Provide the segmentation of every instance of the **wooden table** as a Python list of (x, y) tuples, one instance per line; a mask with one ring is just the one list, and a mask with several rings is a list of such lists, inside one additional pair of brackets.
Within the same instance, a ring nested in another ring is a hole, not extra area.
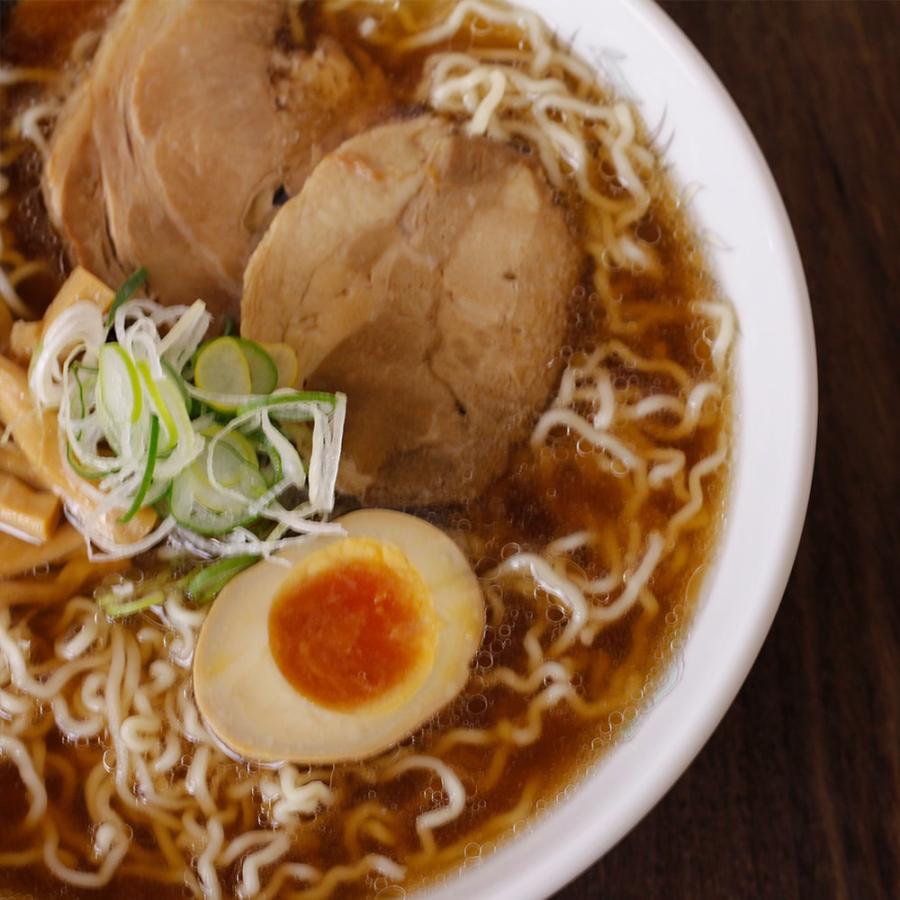
[(886, 898), (900, 898), (900, 519), (898, 482), (900, 389), (900, 2), (666, 2), (661, 4), (710, 62), (748, 121), (776, 177), (796, 233), (811, 294), (819, 361), (820, 406), (818, 448), (809, 514), (795, 567), (779, 614), (757, 662), (731, 710), (693, 765), (652, 813), (604, 859), (558, 895), (559, 900), (653, 898), (754, 898)]

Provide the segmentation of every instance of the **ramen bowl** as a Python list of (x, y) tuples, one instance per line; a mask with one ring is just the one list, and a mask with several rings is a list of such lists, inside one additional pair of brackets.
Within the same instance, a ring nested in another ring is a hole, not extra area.
[[(290, 881), (349, 896), (540, 897), (551, 893), (619, 839), (679, 776), (727, 709), (759, 649), (787, 579), (809, 487), (815, 421), (814, 358), (802, 270), (778, 194), (753, 139), (713, 75), (660, 11), (639, 1), (532, 3), (537, 14), (482, 0), (407, 3), (331, 0), (294, 4), (126, 3), (96, 39), (75, 41), (64, 77), (34, 66), (8, 68), (17, 168), (0, 190), (47, 199), (47, 239), (59, 228), (71, 268), (39, 320), (12, 288), (41, 262), (7, 253), (2, 286), (21, 318), (0, 320), (0, 416), (13, 442), (0, 469), (12, 497), (0, 512), (21, 534), (0, 535), (6, 606), (0, 616), (0, 787), (11, 813), (0, 837), (19, 887), (138, 894), (147, 879), (201, 896), (273, 897)], [(21, 21), (42, 5), (20, 4), (11, 18), (10, 60), (33, 45)], [(34, 12), (34, 26), (49, 29), (37, 59), (51, 62), (55, 19)], [(229, 192), (212, 166), (227, 145)]]
[(684, 189), (698, 230), (707, 238), (709, 260), (739, 319), (735, 367), (735, 444), (729, 496), (718, 548), (707, 569), (697, 609), (655, 697), (609, 753), (542, 815), (501, 848), (427, 894), (434, 900), (463, 896), (516, 900), (545, 897), (558, 889), (611, 848), (661, 799), (698, 753), (728, 709), (753, 664), (780, 603), (801, 534), (812, 474), (817, 408), (815, 351), (808, 295), (796, 243), (777, 187), (753, 135), (715, 74), (678, 28), (650, 0), (571, 0), (564, 4), (543, 0), (526, 0), (582, 57), (596, 65), (609, 84), (635, 104), (661, 147), (676, 185)]

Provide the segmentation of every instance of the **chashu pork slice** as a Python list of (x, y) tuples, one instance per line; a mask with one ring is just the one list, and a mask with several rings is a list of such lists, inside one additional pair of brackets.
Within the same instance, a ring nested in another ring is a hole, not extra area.
[(319, 163), (299, 194), (281, 209), (247, 265), (241, 309), (243, 336), (263, 341), (284, 341), (296, 349), (302, 379), (308, 388), (344, 391), (348, 396), (348, 414), (338, 488), (370, 502), (398, 505), (452, 503), (472, 498), (505, 468), (510, 446), (524, 437), (547, 400), (558, 374), (559, 350), (566, 330), (568, 299), (580, 276), (582, 255), (539, 167), (513, 149), (490, 140), (465, 136), (440, 118), (429, 116), (386, 124), (350, 139)]
[(201, 296), (215, 312), (236, 313), (246, 260), (276, 211), (276, 196), (299, 189), (315, 162), (344, 139), (384, 115), (390, 101), (386, 80), (370, 59), (346, 54), (335, 41), (323, 37), (312, 51), (280, 49), (277, 37), (285, 22), (285, 0), (231, 0), (225, 4), (197, 0), (128, 0), (112, 19), (84, 81), (66, 102), (53, 135), (43, 183), (48, 207), (74, 264), (83, 264), (106, 282), (118, 283), (123, 275), (142, 265), (150, 271), (150, 287), (164, 303), (188, 303)]

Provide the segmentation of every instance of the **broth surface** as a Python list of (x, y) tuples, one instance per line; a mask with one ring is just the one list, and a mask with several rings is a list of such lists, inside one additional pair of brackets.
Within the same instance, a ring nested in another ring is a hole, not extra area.
[[(412, 770), (381, 784), (371, 763), (334, 765), (326, 777), (341, 801), (295, 832), (291, 858), (327, 870), (352, 863), (367, 852), (385, 853), (407, 866), (406, 890), (446, 878), (488, 856), (498, 843), (527, 828), (535, 816), (565, 797), (652, 700), (660, 682), (672, 675), (723, 515), (729, 467), (723, 463), (702, 479), (703, 507), (675, 532), (675, 546), (657, 564), (641, 597), (624, 616), (598, 629), (587, 646), (577, 641), (565, 654), (581, 706), (561, 702), (533, 715), (535, 690), (524, 694), (497, 677), (498, 670), (529, 671), (528, 635), (533, 633), (546, 648), (563, 637), (567, 611), (545, 589), (502, 583), (467, 687), (453, 703), (402, 745), (404, 751), (436, 757), (459, 773), (468, 795), (462, 815), (435, 831), (436, 847), (423, 847), (415, 817), (442, 803), (440, 783)], [(612, 349), (605, 360), (613, 391), (635, 402), (697, 383), (714, 382), (721, 389), (716, 401), (700, 402), (698, 426), (682, 434), (679, 415), (667, 408), (625, 424), (618, 436), (651, 454), (660, 446), (683, 454), (683, 471), (670, 490), (638, 490), (625, 474), (597, 461), (603, 453), (573, 432), (551, 431), (544, 442), (517, 447), (505, 474), (475, 501), (454, 508), (414, 510), (455, 537), (482, 578), (516, 553), (539, 553), (550, 543), (580, 530), (599, 536), (594, 544), (571, 550), (569, 569), (585, 579), (601, 579), (606, 571), (636, 572), (649, 534), (662, 533), (691, 497), (687, 475), (698, 462), (715, 456), (731, 437), (730, 375), (715, 368), (711, 322), (693, 304), (718, 299), (719, 293), (695, 230), (659, 163), (651, 175), (651, 202), (633, 230), (655, 252), (656, 268), (610, 267), (603, 295), (598, 289), (596, 265), (590, 264), (570, 301), (568, 339), (560, 354), (563, 365), (574, 365), (618, 341), (633, 355)], [(134, 830), (135, 853), (104, 889), (85, 891), (60, 885), (37, 859), (32, 866), (3, 869), (2, 854), (28, 845), (18, 826), (29, 805), (15, 768), (0, 764), (0, 788), (5, 814), (0, 821), (0, 878), (6, 887), (48, 896), (181, 898), (183, 885), (154, 878), (153, 867), (165, 866), (150, 823)], [(434, 51), (521, 50), (522, 36), (511, 26), (470, 29), (441, 44), (401, 55), (389, 40), (377, 45), (360, 39), (360, 23), (374, 15), (400, 33), (400, 24), (371, 5), (334, 13), (318, 6), (304, 11), (305, 39), (324, 33), (370, 54), (388, 73), (398, 98), (397, 115), (410, 115), (423, 107), (417, 89), (426, 60)], [(13, 212), (6, 226), (16, 247), (27, 257), (48, 260), (47, 272), (23, 285), (23, 295), (37, 314), (47, 305), (66, 269), (59, 242), (46, 220), (39, 188), (40, 156), (27, 148), (8, 169)], [(77, 35), (99, 25), (111, 5), (68, 2), (50, 16), (44, 4), (21, 2), (10, 12), (1, 47), (5, 64), (59, 67)], [(47, 785), (62, 838), (80, 848), (89, 845), (90, 820), (81, 795), (81, 782), (108, 750), (94, 743), (69, 743), (56, 735), (49, 709), (44, 717), (53, 764)], [(31, 657), (49, 656), (60, 628), (59, 609), (26, 610), (36, 641)], [(590, 241), (583, 199), (572, 182), (558, 192), (579, 241)], [(387, 877), (374, 873), (336, 887), (333, 897), (392, 895)], [(613, 201), (620, 191), (599, 152), (590, 169)], [(30, 84), (10, 92), (5, 119), (40, 93)], [(257, 808), (248, 800), (235, 807), (246, 828), (257, 827)], [(257, 768), (237, 761), (223, 777), (237, 784)], [(537, 728), (541, 737), (521, 746), (508, 737), (515, 729)], [(163, 627), (150, 615), (130, 619), (127, 628)], [(393, 843), (386, 849), (378, 828), (362, 826), (374, 819), (389, 829)], [(142, 577), (155, 562), (134, 562), (134, 573)], [(462, 731), (492, 735), (485, 741), (462, 739)], [(238, 877), (239, 861), (232, 866), (232, 884)], [(537, 152), (523, 139), (522, 153)], [(286, 28), (284, 42), (296, 40)]]

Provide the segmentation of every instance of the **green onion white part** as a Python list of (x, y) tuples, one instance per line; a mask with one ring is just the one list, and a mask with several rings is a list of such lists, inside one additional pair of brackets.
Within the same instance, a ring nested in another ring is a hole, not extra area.
[[(224, 337), (202, 342), (212, 320), (201, 300), (187, 306), (164, 307), (147, 299), (124, 299), (128, 291), (120, 291), (121, 298), (106, 319), (96, 304), (81, 300), (62, 313), (48, 329), (29, 369), (29, 386), (39, 408), (58, 410), (61, 460), (83, 479), (97, 506), (89, 519), (75, 522), (87, 539), (94, 558), (121, 558), (145, 551), (165, 539), (210, 557), (266, 556), (309, 533), (341, 531), (326, 520), (332, 509), (346, 407), (344, 395), (276, 388), (280, 372), (264, 347), (242, 338)], [(152, 533), (132, 544), (112, 543), (98, 526), (102, 516), (115, 509), (125, 522), (146, 506), (155, 506), (162, 517)], [(285, 423), (309, 423), (309, 448), (300, 448), (285, 434)]]

